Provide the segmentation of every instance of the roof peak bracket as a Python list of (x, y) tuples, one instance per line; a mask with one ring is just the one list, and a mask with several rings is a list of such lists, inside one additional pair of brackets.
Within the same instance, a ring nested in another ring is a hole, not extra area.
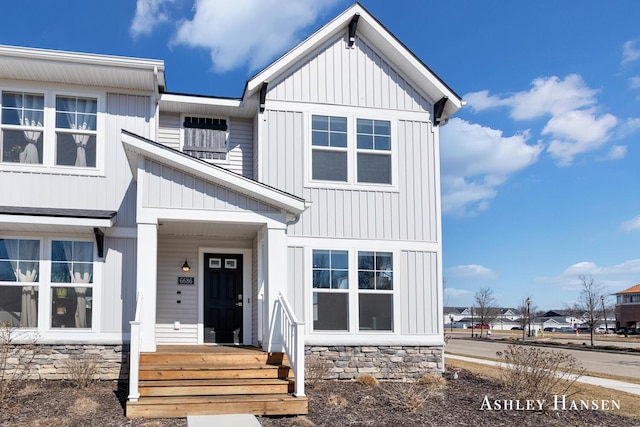
[(259, 101), (260, 103), (259, 110), (261, 113), (264, 112), (266, 105), (266, 98), (268, 86), (268, 82), (264, 81), (261, 86), (260, 91), (259, 97), (260, 97)]
[(352, 18), (349, 24), (349, 33), (348, 46), (349, 48), (353, 47), (354, 43), (355, 43), (357, 26), (360, 16), (357, 12)]
[(433, 109), (433, 116), (434, 114), (433, 121), (434, 125), (437, 126), (446, 124), (446, 120), (444, 123), (440, 123), (442, 122), (441, 118), (444, 111), (444, 107), (449, 97), (445, 96), (442, 98), (434, 104)]
[(98, 250), (98, 257), (103, 259), (104, 255), (104, 238), (105, 234), (104, 233), (100, 228), (96, 227), (95, 226), (93, 230), (95, 235), (97, 248)]

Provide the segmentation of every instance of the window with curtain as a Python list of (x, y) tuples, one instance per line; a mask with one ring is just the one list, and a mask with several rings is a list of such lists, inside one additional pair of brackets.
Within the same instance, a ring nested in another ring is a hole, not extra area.
[(227, 123), (225, 119), (221, 119), (200, 117), (195, 117), (187, 116), (183, 122), (184, 134), (183, 152), (197, 158), (205, 160), (226, 160), (227, 156)]
[(349, 329), (349, 320), (348, 307), (349, 303), (348, 268), (348, 252), (331, 250), (313, 250), (313, 330), (340, 330), (345, 331)]
[(40, 241), (25, 239), (0, 239), (0, 322), (22, 327), (37, 327), (40, 259)]
[(35, 164), (42, 164), (43, 154), (44, 110), (44, 95), (19, 92), (2, 91), (1, 99), (0, 142), (2, 146), (0, 153), (0, 161), (12, 163)]
[(63, 96), (56, 96), (56, 140), (55, 161), (56, 165), (83, 167), (96, 167), (96, 137), (97, 115), (97, 99)]
[(69, 241), (53, 240), (51, 246), (51, 281), (52, 285), (51, 292), (51, 324), (53, 328), (92, 328), (93, 270), (94, 246), (93, 242)]

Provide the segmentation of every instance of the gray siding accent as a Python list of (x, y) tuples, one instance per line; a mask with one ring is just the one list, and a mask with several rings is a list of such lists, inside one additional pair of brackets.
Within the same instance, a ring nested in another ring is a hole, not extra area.
[(236, 211), (269, 212), (277, 212), (278, 209), (250, 198), (237, 192), (198, 178), (171, 167), (146, 159), (145, 164), (145, 179), (147, 191), (143, 195), (143, 206), (150, 207), (221, 210)]
[(304, 247), (288, 247), (288, 279), (287, 298), (298, 320), (308, 322), (311, 320), (305, 318), (305, 283), (309, 283), (305, 278), (305, 266)]
[(176, 150), (180, 150), (180, 130), (181, 126), (180, 121), (180, 114), (161, 112), (159, 118), (158, 142)]
[(276, 81), (269, 92), (267, 99), (289, 101), (334, 104), (388, 109), (431, 112), (432, 108), (431, 103), (420, 94), (412, 85), (393, 69), (385, 59), (379, 54), (361, 37), (356, 38), (355, 48), (347, 48), (344, 36), (339, 36), (321, 48), (280, 81)]
[(433, 252), (401, 251), (400, 256), (400, 267), (398, 284), (400, 289), (396, 295), (400, 298), (400, 330), (402, 334), (410, 335), (421, 334), (437, 334), (441, 330), (439, 326), (439, 317), (437, 313), (437, 301), (442, 295), (438, 295), (437, 276), (437, 254)]
[(101, 299), (100, 304), (102, 309), (101, 322), (101, 332), (130, 332), (130, 322), (134, 320), (136, 300), (136, 266), (137, 248), (136, 239), (113, 238), (105, 237), (105, 253)]
[(106, 94), (106, 129), (100, 129), (104, 143), (104, 176), (93, 176), (49, 172), (45, 169), (36, 168), (28, 172), (1, 171), (3, 188), (21, 189), (18, 191), (3, 191), (0, 201), (3, 205), (16, 206), (81, 209), (111, 210), (118, 211), (117, 226), (135, 226), (135, 188), (132, 183), (132, 176), (120, 141), (121, 129), (125, 129), (145, 137), (149, 137), (150, 97), (118, 94)]

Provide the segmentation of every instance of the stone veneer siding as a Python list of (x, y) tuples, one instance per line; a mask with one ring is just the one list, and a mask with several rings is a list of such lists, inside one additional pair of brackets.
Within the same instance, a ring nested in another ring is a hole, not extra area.
[(321, 369), (329, 371), (323, 377), (327, 379), (339, 379), (352, 380), (361, 375), (367, 374), (379, 379), (390, 379), (417, 378), (426, 375), (434, 375), (443, 373), (443, 346), (305, 346), (305, 364), (307, 369)]
[(7, 359), (7, 370), (10, 371), (17, 367), (24, 367), (25, 360), (31, 359), (33, 352), (36, 352), (28, 366), (27, 379), (44, 379), (51, 380), (70, 379), (68, 361), (72, 358), (92, 357), (96, 359), (98, 364), (98, 379), (103, 380), (126, 380), (128, 376), (128, 366), (127, 362), (128, 346), (116, 345), (62, 345), (38, 344), (34, 346), (12, 345), (11, 353)]

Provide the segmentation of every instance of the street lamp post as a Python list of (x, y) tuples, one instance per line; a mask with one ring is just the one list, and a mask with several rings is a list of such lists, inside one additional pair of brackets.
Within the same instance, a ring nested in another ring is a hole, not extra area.
[(603, 315), (605, 324), (605, 334), (609, 333), (608, 332), (608, 329), (606, 315), (605, 307), (604, 303), (604, 299), (605, 299), (604, 295), (601, 295), (600, 299), (601, 299)]
[(449, 315), (450, 323), (450, 331), (453, 332), (453, 315)]
[(531, 299), (529, 298), (527, 298), (525, 302), (526, 302), (527, 306), (527, 316), (528, 332), (528, 336), (531, 337), (531, 336), (530, 309)]
[(473, 339), (474, 335), (474, 311), (472, 306), (471, 308), (471, 336)]

